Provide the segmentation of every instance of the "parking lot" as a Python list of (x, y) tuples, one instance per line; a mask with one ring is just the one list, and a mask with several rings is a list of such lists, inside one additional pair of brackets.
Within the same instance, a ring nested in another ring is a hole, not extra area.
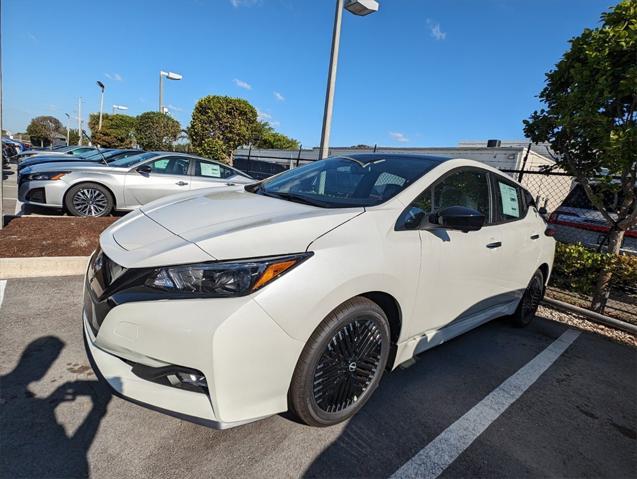
[[(413, 366), (386, 375), (375, 395), (362, 411), (346, 424), (323, 429), (305, 427), (284, 414), (226, 431), (216, 431), (156, 413), (110, 395), (108, 389), (97, 382), (84, 353), (81, 330), (81, 277), (8, 280), (0, 283), (0, 342), (0, 373), (3, 383), (0, 416), (1, 477), (210, 477), (378, 477), (424, 475), (414, 456), (442, 443), (450, 446), (436, 453), (450, 459), (442, 477), (631, 477), (637, 472), (637, 413), (636, 350), (587, 332), (569, 334), (574, 340), (501, 415), (493, 417), (483, 430), (465, 421), (487, 403), (483, 400), (513, 375), (514, 381), (530, 362), (544, 354), (568, 328), (564, 325), (539, 317), (528, 329), (515, 329), (505, 320), (498, 320), (421, 355)], [(453, 443), (454, 438), (464, 440), (476, 432), (464, 448)]]
[(3, 215), (13, 215), (16, 209), (17, 193), (16, 175), (17, 165), (12, 164), (8, 167), (2, 169), (2, 174), (4, 194), (3, 199)]

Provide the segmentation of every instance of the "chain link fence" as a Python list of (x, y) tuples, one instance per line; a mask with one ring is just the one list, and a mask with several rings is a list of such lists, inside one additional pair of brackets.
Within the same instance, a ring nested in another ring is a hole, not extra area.
[[(547, 294), (552, 297), (587, 309), (591, 308), (593, 294), (600, 271), (607, 270), (613, 273), (608, 294), (599, 312), (637, 325), (637, 229), (628, 230), (624, 237), (619, 258), (606, 253), (610, 228), (608, 222), (592, 204), (581, 186), (577, 184), (572, 176), (560, 171), (500, 169), (504, 173), (521, 183), (533, 196), (536, 204), (545, 218), (557, 241), (555, 262)], [(234, 159), (234, 166), (257, 179), (263, 179), (291, 168), (317, 160), (301, 156), (301, 152), (291, 151), (289, 157), (259, 155), (258, 159), (245, 155), (237, 155)], [(608, 211), (613, 211), (622, 199), (618, 194), (604, 193), (604, 202)]]

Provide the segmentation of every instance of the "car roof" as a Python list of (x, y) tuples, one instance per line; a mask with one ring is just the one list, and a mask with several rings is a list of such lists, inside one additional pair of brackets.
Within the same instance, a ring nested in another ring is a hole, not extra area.
[(359, 153), (336, 155), (329, 156), (332, 158), (350, 158), (366, 163), (382, 159), (399, 159), (403, 160), (408, 159), (412, 161), (422, 161), (422, 160), (439, 162), (441, 163), (450, 159), (449, 157), (444, 157), (432, 155), (401, 153), (384, 153), (381, 152), (377, 153)]

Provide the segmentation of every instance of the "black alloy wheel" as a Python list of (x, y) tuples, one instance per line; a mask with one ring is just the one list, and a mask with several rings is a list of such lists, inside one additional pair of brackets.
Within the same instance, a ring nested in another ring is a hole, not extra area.
[(520, 326), (525, 326), (531, 323), (536, 314), (537, 310), (544, 295), (545, 288), (544, 283), (544, 278), (542, 272), (537, 270), (526, 289), (514, 314), (513, 315), (513, 319), (516, 324)]
[(295, 369), (289, 393), (290, 407), (297, 417), (307, 424), (315, 426), (329, 426), (345, 420), (352, 416), (363, 407), (379, 383), (388, 360), (390, 345), (390, 333), (388, 320), (383, 310), (375, 302), (363, 297), (356, 297), (344, 303), (329, 314), (317, 328), (307, 342)]

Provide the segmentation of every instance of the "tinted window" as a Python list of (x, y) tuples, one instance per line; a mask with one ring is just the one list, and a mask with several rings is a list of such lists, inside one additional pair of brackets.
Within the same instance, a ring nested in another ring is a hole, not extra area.
[(70, 154), (74, 156), (78, 156), (82, 154), (87, 152), (91, 152), (95, 150), (94, 148), (79, 148), (70, 152)]
[(198, 176), (209, 178), (225, 179), (235, 175), (235, 172), (231, 169), (223, 166), (217, 163), (201, 161), (197, 161), (195, 169), (195, 175)]
[[(592, 204), (583, 187), (578, 183), (568, 195), (562, 204), (564, 206), (586, 209), (596, 209)], [(608, 190), (602, 191), (599, 185), (592, 185), (591, 187), (594, 193), (598, 195), (601, 194), (603, 200), (604, 208), (609, 211), (616, 211), (618, 206), (622, 203), (623, 195), (621, 192), (616, 193)]]
[(189, 163), (190, 163), (189, 159), (181, 157), (163, 157), (161, 158), (146, 164), (151, 167), (151, 171), (154, 173), (176, 175), (184, 176), (188, 174)]
[(490, 212), (490, 197), (487, 176), (486, 172), (474, 169), (464, 169), (449, 174), (428, 188), (417, 198), (410, 205), (401, 218), (400, 222), (415, 218), (425, 218), (430, 214), (451, 206), (464, 206), (478, 211), (486, 217), (485, 224), (489, 224)]
[(497, 200), (499, 221), (512, 221), (522, 218), (526, 212), (522, 198), (521, 189), (516, 185), (495, 177), (495, 192)]
[(440, 163), (442, 159), (423, 157), (368, 155), (357, 155), (353, 157), (337, 157), (319, 161), (288, 171), (246, 190), (294, 201), (306, 202), (323, 207), (338, 207), (372, 206), (385, 202), (397, 194)]
[(125, 158), (121, 158), (110, 163), (109, 162), (109, 166), (122, 167), (126, 168), (135, 165), (152, 158), (158, 156), (158, 153), (149, 152), (145, 153), (138, 154), (130, 157)]

